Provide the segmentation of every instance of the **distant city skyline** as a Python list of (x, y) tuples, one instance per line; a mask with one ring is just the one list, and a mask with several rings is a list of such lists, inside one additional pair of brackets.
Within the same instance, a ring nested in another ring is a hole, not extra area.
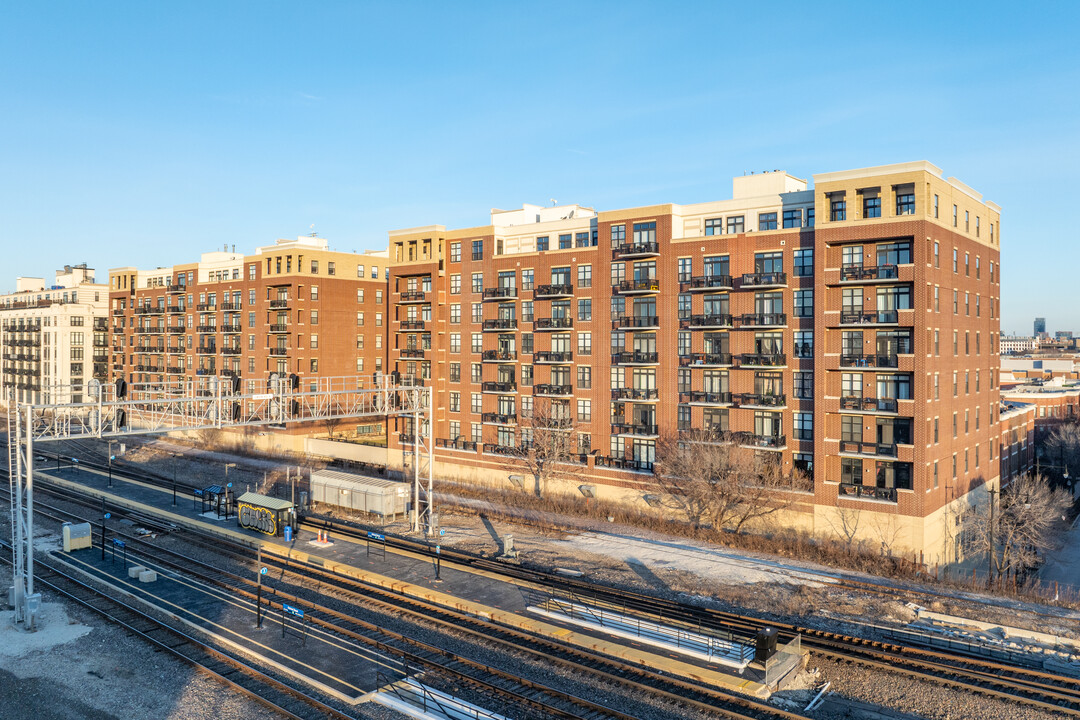
[[(110, 266), (165, 266), (229, 244), (243, 251), (314, 230), (342, 251), (385, 249), (389, 230), (434, 223), (465, 227), (486, 224), (488, 209), (557, 200), (606, 210), (660, 203), (689, 203), (730, 198), (732, 176), (770, 168), (797, 174), (927, 159), (1002, 207), (1002, 327), (1012, 334), (1044, 315), (1049, 329), (1080, 328), (1080, 303), (1062, 301), (1080, 254), (1071, 237), (1072, 168), (1080, 161), (1080, 99), (1061, 89), (1080, 86), (1080, 55), (1071, 36), (1080, 8), (1053, 5), (1049, 17), (1026, 6), (938, 4), (897, 16), (891, 8), (852, 5), (853, 12), (786, 6), (783, 23), (771, 23), (767, 42), (754, 32), (731, 32), (707, 52), (687, 35), (705, 28), (754, 28), (774, 14), (760, 6), (620, 4), (519, 6), (266, 5), (256, 14), (217, 4), (156, 5), (16, 5), (5, 12), (0, 58), (6, 112), (0, 115), (0, 131), (13, 141), (0, 156), (0, 189), (6, 202), (0, 240), (7, 254), (0, 289), (13, 289), (15, 274), (50, 278), (57, 267), (86, 261), (102, 275)], [(822, 68), (838, 68), (823, 85)], [(904, 119), (881, 125), (886, 114)]]

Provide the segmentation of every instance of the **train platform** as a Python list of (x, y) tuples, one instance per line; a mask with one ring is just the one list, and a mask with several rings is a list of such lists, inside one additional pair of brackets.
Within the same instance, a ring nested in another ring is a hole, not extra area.
[[(190, 527), (246, 543), (254, 549), (313, 564), (374, 585), (509, 626), (522, 629), (628, 661), (756, 697), (767, 697), (771, 691), (760, 676), (723, 662), (711, 662), (674, 644), (632, 638), (621, 632), (606, 632), (602, 626), (535, 612), (537, 586), (487, 571), (443, 562), (438, 569), (429, 557), (364, 541), (330, 536), (330, 543), (322, 543), (315, 533), (301, 529), (290, 542), (239, 527), (235, 517), (225, 520), (206, 513), (190, 494), (177, 494), (175, 506), (171, 491), (114, 476), (110, 490), (105, 474), (88, 468), (39, 468), (39, 475), (60, 485), (71, 485), (104, 499), (107, 506), (119, 507), (183, 527)], [(793, 656), (786, 661), (793, 670), (802, 662), (802, 656)]]

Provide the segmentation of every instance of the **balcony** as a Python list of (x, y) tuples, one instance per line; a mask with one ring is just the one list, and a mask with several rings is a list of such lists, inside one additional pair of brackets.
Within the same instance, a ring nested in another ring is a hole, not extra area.
[(240, 372), (235, 370), (229, 369), (221, 369), (218, 374), (223, 377), (239, 377)]
[(516, 414), (488, 413), (482, 413), (482, 422), (486, 424), (511, 425), (517, 425), (517, 418)]
[(482, 382), (482, 392), (489, 393), (513, 393), (517, 392), (517, 387), (516, 382), (511, 381), (507, 382), (489, 382)]
[(240, 355), (242, 351), (240, 347), (222, 347), (220, 352), (224, 355)]
[(886, 501), (895, 503), (897, 500), (897, 492), (896, 488), (881, 487), (841, 483), (838, 488), (839, 495), (843, 497), (852, 497)]
[(748, 288), (757, 288), (782, 287), (787, 285), (787, 273), (777, 272), (771, 273), (747, 273), (742, 275), (741, 283), (741, 287)]
[(435, 443), (436, 447), (448, 449), (469, 451), (476, 452), (478, 445), (476, 442), (461, 440), (453, 440), (441, 438), (436, 438)]
[(164, 306), (143, 306), (135, 308), (135, 315), (164, 314)]
[(413, 347), (401, 348), (399, 353), (401, 358), (412, 358), (417, 359), (425, 357), (425, 350)]
[(634, 315), (612, 318), (612, 329), (659, 329), (659, 320), (658, 316), (643, 316)]
[(899, 319), (897, 310), (883, 310), (885, 311), (867, 312), (854, 312), (842, 311), (840, 315), (840, 325), (866, 325), (889, 324), (897, 324)]
[(594, 460), (595, 466), (600, 467), (633, 471), (638, 472), (652, 472), (654, 463), (650, 461), (627, 458), (612, 457), (597, 455)]
[(522, 449), (515, 446), (510, 446), (488, 443), (484, 443), (482, 447), (484, 454), (518, 455), (522, 452)]
[(648, 365), (659, 364), (659, 354), (656, 352), (632, 351), (615, 353), (611, 357), (611, 363), (614, 365)]
[(840, 367), (863, 368), (898, 368), (898, 355), (883, 355), (863, 354), (842, 354), (840, 357)]
[(782, 367), (786, 365), (786, 355), (782, 354), (770, 354), (754, 353), (752, 354), (742, 354), (738, 356), (740, 367)]
[(226, 333), (238, 333), (242, 332), (242, 325), (238, 324), (228, 324), (221, 326), (221, 332)]
[(735, 402), (740, 406), (748, 407), (777, 408), (781, 408), (786, 406), (786, 395), (782, 394), (737, 393), (732, 396)]
[(613, 388), (611, 391), (611, 397), (613, 401), (655, 401), (659, 399), (658, 388)]
[(650, 294), (660, 292), (659, 280), (655, 278), (624, 280), (612, 287), (613, 291), (622, 294)]
[(692, 329), (727, 328), (733, 327), (733, 316), (729, 314), (708, 313), (691, 315), (683, 320), (686, 326)]
[(740, 316), (740, 327), (745, 328), (772, 327), (784, 327), (787, 323), (787, 318), (786, 314), (780, 313), (753, 313)]
[(424, 330), (426, 326), (425, 321), (421, 320), (409, 319), (411, 320), (404, 320), (400, 322), (400, 330), (404, 331), (415, 330)]
[(426, 295), (425, 291), (407, 290), (401, 293), (400, 303), (411, 303), (426, 302)]
[(517, 360), (517, 351), (507, 351), (489, 350), (482, 353), (482, 360), (485, 362), (513, 362)]
[(613, 259), (660, 256), (659, 242), (647, 242), (635, 244), (626, 244), (612, 248), (612, 255)]
[(186, 293), (186, 284), (180, 284), (178, 285), (166, 285), (166, 292), (171, 294), (182, 293)]
[(160, 334), (164, 333), (164, 328), (158, 327), (140, 327), (135, 329), (136, 334)]
[(282, 347), (273, 347), (268, 349), (268, 354), (273, 357), (286, 357), (289, 353), (289, 349)]
[(495, 301), (507, 299), (516, 299), (518, 296), (517, 287), (496, 287), (494, 288), (484, 288), (482, 295), (483, 301)]
[(196, 354), (205, 355), (214, 355), (217, 353), (217, 349), (215, 345), (210, 345), (208, 346), (197, 346), (196, 350)]
[(185, 332), (187, 328), (185, 324), (179, 324), (177, 325), (169, 326), (166, 331), (171, 334), (181, 333)]
[(574, 386), (570, 385), (544, 384), (536, 384), (533, 389), (533, 394), (537, 396), (563, 397), (572, 395)]
[(117, 308), (119, 309), (113, 309), (111, 313), (114, 316), (122, 316), (125, 314), (125, 310), (121, 308)]
[(898, 266), (890, 264), (871, 266), (865, 267), (861, 265), (850, 265), (842, 266), (840, 270), (840, 280), (843, 282), (870, 282), (884, 280), (893, 280), (898, 279)]
[(568, 351), (564, 352), (560, 351), (536, 351), (533, 355), (533, 361), (537, 364), (565, 364), (573, 362), (573, 353)]
[(628, 435), (653, 437), (658, 435), (658, 426), (654, 424), (624, 423), (611, 423), (611, 434), (616, 435)]
[(196, 305), (196, 310), (199, 312), (216, 312), (216, 306), (206, 303), (200, 303)]
[(269, 325), (269, 333), (288, 333), (290, 325), (281, 323), (279, 323)]
[(573, 297), (574, 289), (571, 284), (548, 284), (537, 286), (534, 291), (534, 299), (549, 299)]
[(492, 319), (484, 320), (482, 328), (484, 332), (507, 330), (512, 330), (517, 328), (517, 320), (513, 318), (501, 318), (497, 319)]
[(841, 440), (839, 446), (839, 452), (843, 453), (876, 456), (881, 456), (894, 458), (897, 457), (897, 445), (894, 443), (882, 443)]
[(733, 289), (733, 281), (731, 275), (706, 275), (692, 277), (687, 281), (682, 281), (681, 284), (685, 286), (688, 291), (695, 292), (723, 289)]
[(155, 373), (162, 373), (163, 368), (157, 366), (151, 365), (135, 365), (134, 370), (138, 372)]
[(550, 318), (535, 318), (533, 326), (534, 331), (551, 331), (565, 329), (569, 329), (573, 327), (573, 318), (569, 317), (554, 317)]
[(217, 332), (218, 329), (216, 325), (200, 325), (196, 327), (196, 332), (201, 333), (208, 333), (212, 334)]
[(166, 368), (166, 374), (179, 375), (186, 373), (183, 367), (170, 366)]
[(690, 391), (679, 393), (679, 403), (685, 403), (707, 405), (731, 405), (733, 401), (732, 393), (728, 392), (718, 392)]
[(166, 308), (167, 312), (171, 314), (178, 314), (186, 312), (185, 306), (181, 305), (171, 305)]
[(782, 449), (786, 447), (786, 436), (782, 435), (761, 435), (749, 432), (737, 432), (732, 434), (732, 439), (741, 446), (764, 449)]
[(242, 305), (238, 303), (233, 303), (225, 302), (220, 305), (219, 309), (223, 311), (230, 312), (240, 311), (242, 309)]
[(291, 301), (287, 298), (282, 298), (278, 297), (280, 298), (273, 299), (269, 301), (269, 309), (285, 309), (289, 308)]
[(841, 396), (840, 401), (840, 409), (858, 412), (875, 412), (898, 413), (898, 403), (896, 399), (886, 398), (869, 398), (849, 396)]

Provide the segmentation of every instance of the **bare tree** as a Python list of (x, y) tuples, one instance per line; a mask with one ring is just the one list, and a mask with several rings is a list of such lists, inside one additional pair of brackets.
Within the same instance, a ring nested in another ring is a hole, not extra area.
[(964, 522), (965, 545), (970, 550), (989, 557), (994, 574), (1001, 578), (1009, 574), (1018, 576), (1037, 566), (1043, 552), (1052, 547), (1056, 530), (1064, 523), (1071, 501), (1066, 491), (1052, 489), (1044, 477), (1024, 473), (999, 492), (992, 492), (987, 501), (971, 508), (966, 514)]
[(532, 479), (534, 492), (537, 497), (544, 497), (551, 481), (570, 481), (581, 474), (580, 454), (582, 449), (578, 447), (577, 426), (569, 412), (569, 405), (561, 402), (542, 402), (539, 398), (527, 416), (523, 413), (518, 426), (518, 445), (507, 452), (513, 467)]
[(1062, 466), (1060, 470), (1067, 470), (1069, 475), (1075, 477), (1075, 473), (1080, 471), (1080, 423), (1072, 422), (1063, 424), (1055, 428), (1045, 442), (1045, 446), (1050, 464)]
[(860, 546), (863, 542), (855, 543), (862, 517), (862, 512), (860, 508), (845, 507), (837, 502), (835, 517), (828, 517), (827, 520), (835, 532), (844, 539), (848, 551), (850, 551), (853, 545)]
[(740, 447), (728, 438), (704, 432), (687, 437), (663, 439), (658, 444), (654, 471), (666, 505), (683, 513), (692, 524), (700, 526), (707, 522), (717, 529), (725, 528), (740, 532), (749, 525), (790, 506), (795, 499), (784, 491), (803, 490), (807, 480), (800, 473), (785, 477), (779, 464), (755, 453), (752, 449)]

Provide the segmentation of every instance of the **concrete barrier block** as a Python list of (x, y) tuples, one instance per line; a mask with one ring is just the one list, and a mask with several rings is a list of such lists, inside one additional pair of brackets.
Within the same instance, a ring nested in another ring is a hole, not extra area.
[(140, 582), (145, 583), (155, 582), (158, 577), (157, 572), (152, 570), (144, 570), (138, 574), (138, 578)]
[(128, 568), (128, 578), (137, 578), (141, 572), (145, 571), (147, 569), (143, 566), (133, 565)]

